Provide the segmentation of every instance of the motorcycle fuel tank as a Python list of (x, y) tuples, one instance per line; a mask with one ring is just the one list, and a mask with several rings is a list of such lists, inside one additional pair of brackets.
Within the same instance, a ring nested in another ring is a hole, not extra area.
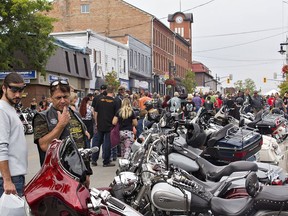
[(200, 189), (202, 187), (190, 187), (191, 191), (187, 191), (183, 187), (182, 190), (171, 185), (166, 182), (159, 182), (154, 185), (151, 192), (151, 198), (152, 202), (156, 208), (163, 211), (176, 212), (187, 212), (191, 211), (204, 212), (209, 208), (209, 203), (212, 196), (210, 192)]

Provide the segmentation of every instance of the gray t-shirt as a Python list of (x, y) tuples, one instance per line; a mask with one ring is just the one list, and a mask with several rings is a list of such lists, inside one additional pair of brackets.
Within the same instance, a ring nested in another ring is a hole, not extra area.
[[(8, 160), (10, 173), (12, 177), (13, 176), (23, 175), (27, 174), (28, 158), (28, 150), (24, 132), (23, 125), (15, 110), (13, 106), (12, 106), (7, 102), (3, 100), (0, 100), (0, 161), (4, 161)], [(0, 173), (0, 177), (2, 177), (1, 171)]]

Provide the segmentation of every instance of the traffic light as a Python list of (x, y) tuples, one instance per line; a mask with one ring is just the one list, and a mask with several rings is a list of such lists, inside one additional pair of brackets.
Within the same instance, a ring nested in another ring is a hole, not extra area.
[(267, 82), (267, 78), (265, 76), (263, 79), (264, 84), (265, 83)]
[(231, 83), (230, 82), (230, 79), (228, 77), (227, 79), (227, 84)]

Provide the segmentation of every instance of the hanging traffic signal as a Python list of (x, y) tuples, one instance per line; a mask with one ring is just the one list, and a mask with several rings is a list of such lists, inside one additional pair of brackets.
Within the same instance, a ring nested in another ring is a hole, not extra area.
[(264, 84), (265, 83), (267, 82), (267, 78), (265, 76), (263, 79)]
[(231, 83), (230, 82), (230, 79), (228, 77), (227, 79), (227, 84)]

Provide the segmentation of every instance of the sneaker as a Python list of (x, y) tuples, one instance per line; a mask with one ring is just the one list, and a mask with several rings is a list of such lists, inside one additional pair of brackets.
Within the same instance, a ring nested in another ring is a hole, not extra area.
[(91, 161), (92, 166), (97, 166), (98, 165), (97, 162), (92, 161), (92, 163)]
[(113, 163), (109, 163), (107, 164), (103, 164), (103, 167), (112, 167), (116, 165)]

